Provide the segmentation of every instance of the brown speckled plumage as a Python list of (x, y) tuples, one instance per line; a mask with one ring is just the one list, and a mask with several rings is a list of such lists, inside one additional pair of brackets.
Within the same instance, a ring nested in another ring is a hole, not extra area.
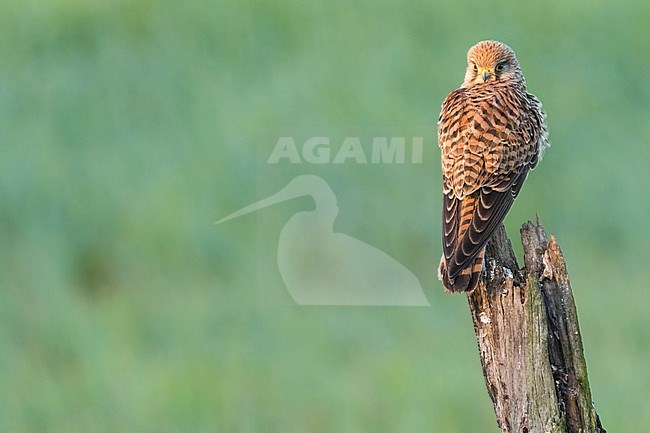
[(462, 86), (449, 94), (443, 103), (438, 123), (438, 141), (441, 152), (443, 183), (442, 237), (443, 253), (438, 274), (446, 290), (452, 292), (471, 291), (476, 287), (481, 270), (485, 245), (494, 231), (502, 223), (530, 170), (535, 167), (544, 149), (548, 145), (545, 118), (540, 101), (526, 90), (526, 84), (514, 52), (507, 45), (494, 41), (481, 41), (469, 50), (467, 71)]

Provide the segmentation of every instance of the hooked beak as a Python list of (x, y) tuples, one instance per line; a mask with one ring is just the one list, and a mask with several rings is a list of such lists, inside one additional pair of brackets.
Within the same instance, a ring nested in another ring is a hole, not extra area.
[(481, 75), (483, 79), (484, 82), (487, 82), (489, 78), (493, 75), (492, 71), (488, 68), (481, 68), (479, 71), (479, 75)]

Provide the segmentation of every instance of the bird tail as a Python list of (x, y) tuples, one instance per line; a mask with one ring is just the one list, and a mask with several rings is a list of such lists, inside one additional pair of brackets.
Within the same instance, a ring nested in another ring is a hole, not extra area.
[[(484, 247), (472, 254), (466, 252), (464, 246), (470, 225), (475, 216), (479, 195), (478, 191), (475, 195), (467, 196), (461, 202), (456, 216), (457, 226), (457, 234), (454, 244), (454, 252), (448, 252), (450, 258), (453, 262), (451, 266), (447, 266), (444, 252), (439, 269), (439, 279), (441, 280), (446, 291), (450, 293), (463, 292), (471, 292), (478, 284), (479, 279), (483, 264)], [(464, 268), (460, 269), (460, 262), (466, 259), (466, 264)], [(443, 228), (445, 233), (449, 230)], [(459, 256), (463, 260), (458, 260)]]
[(483, 268), (483, 260), (485, 251), (483, 248), (480, 252), (469, 266), (460, 271), (453, 279), (449, 277), (444, 257), (444, 254), (441, 260), (438, 271), (438, 278), (442, 282), (445, 289), (448, 293), (468, 292), (472, 292), (478, 285), (480, 275)]

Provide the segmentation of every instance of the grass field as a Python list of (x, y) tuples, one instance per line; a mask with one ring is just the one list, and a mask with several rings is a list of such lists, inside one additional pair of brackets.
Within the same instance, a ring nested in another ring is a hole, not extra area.
[[(7, 0), (0, 21), (0, 281), (0, 432), (267, 432), (478, 433), (498, 431), (484, 385), (466, 300), (444, 294), (434, 272), (439, 259), (440, 169), (434, 126), (442, 99), (463, 80), (466, 50), (478, 40), (490, 38), (506, 42), (517, 51), (530, 90), (544, 102), (553, 143), (538, 169), (531, 174), (506, 222), (513, 238), (522, 222), (539, 214), (547, 230), (557, 236), (566, 256), (578, 307), (593, 396), (604, 426), (611, 432), (642, 432), (650, 425), (650, 323), (648, 197), (650, 71), (650, 5), (646, 2), (487, 2), (293, 1), (54, 0), (49, 2)], [(305, 197), (217, 226), (217, 219), (277, 191), (297, 174), (317, 174), (335, 190), (340, 211), (334, 229), (378, 247), (409, 267), (419, 279), (432, 307), (299, 307), (290, 299), (274, 260), (280, 231), (291, 216), (314, 205)], [(279, 136), (331, 136), (333, 153), (344, 136), (400, 135), (425, 137), (423, 163), (385, 164), (266, 164)]]

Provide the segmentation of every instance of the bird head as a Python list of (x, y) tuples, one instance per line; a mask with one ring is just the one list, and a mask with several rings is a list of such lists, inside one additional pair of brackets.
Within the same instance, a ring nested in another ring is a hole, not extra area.
[(468, 65), (464, 81), (462, 87), (470, 87), (478, 84), (499, 82), (512, 83), (524, 83), (519, 63), (513, 50), (508, 46), (500, 42), (494, 41), (481, 41), (469, 49), (467, 56)]

